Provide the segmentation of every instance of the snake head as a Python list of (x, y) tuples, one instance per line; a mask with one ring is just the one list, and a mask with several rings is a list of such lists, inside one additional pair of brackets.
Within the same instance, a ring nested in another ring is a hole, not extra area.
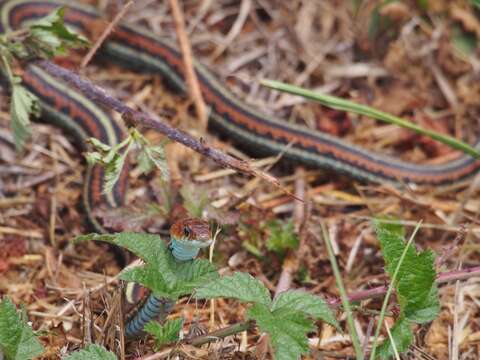
[(212, 233), (210, 225), (208, 222), (197, 218), (187, 218), (180, 220), (176, 221), (171, 227), (170, 231), (171, 239), (178, 242), (187, 243), (191, 246), (201, 248), (208, 247), (212, 242)]

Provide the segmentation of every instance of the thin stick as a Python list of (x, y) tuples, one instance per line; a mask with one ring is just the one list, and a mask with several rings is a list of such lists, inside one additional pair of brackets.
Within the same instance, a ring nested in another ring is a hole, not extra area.
[(193, 65), (191, 46), (187, 35), (183, 13), (179, 5), (177, 0), (170, 0), (170, 4), (175, 22), (176, 31), (179, 45), (183, 58), (186, 80), (191, 97), (194, 101), (200, 123), (200, 127), (203, 132), (206, 132), (208, 121), (207, 110)]
[(87, 54), (86, 54), (81, 63), (80, 68), (81, 69), (85, 68), (91, 60), (100, 47), (107, 37), (113, 30), (117, 24), (126, 13), (129, 8), (133, 5), (133, 0), (128, 1), (120, 11), (109, 24), (97, 40), (94, 45)]
[(81, 77), (75, 72), (68, 70), (46, 60), (40, 60), (33, 63), (39, 66), (51, 75), (62, 79), (67, 83), (80, 91), (84, 96), (97, 104), (121, 114), (127, 125), (141, 126), (153, 129), (163, 134), (173, 141), (178, 142), (205, 156), (210, 158), (222, 166), (240, 171), (263, 179), (298, 200), (303, 201), (292, 194), (289, 191), (282, 187), (278, 179), (258, 169), (253, 168), (248, 162), (239, 160), (207, 144), (202, 140), (198, 140), (187, 133), (172, 127), (166, 123), (143, 112), (135, 110), (108, 94), (104, 89)]
[[(289, 289), (291, 285), (293, 278), (299, 267), (299, 254), (302, 249), (302, 243), (305, 238), (303, 228), (306, 221), (305, 212), (305, 203), (296, 202), (294, 210), (293, 220), (295, 224), (295, 230), (300, 240), (298, 249), (290, 249), (287, 254), (283, 263), (281, 273), (275, 291), (275, 297), (279, 295), (280, 293)], [(296, 177), (295, 182), (295, 195), (300, 198), (306, 199), (306, 190), (305, 171), (303, 167), (298, 167), (295, 173)]]

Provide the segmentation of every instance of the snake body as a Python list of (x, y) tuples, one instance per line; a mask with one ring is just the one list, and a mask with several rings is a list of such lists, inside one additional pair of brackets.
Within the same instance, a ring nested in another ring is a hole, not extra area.
[[(446, 185), (467, 179), (480, 169), (480, 162), (465, 154), (447, 163), (436, 165), (414, 164), (360, 148), (333, 136), (298, 125), (288, 123), (259, 111), (243, 103), (234, 95), (201, 63), (194, 63), (204, 98), (211, 108), (210, 125), (234, 141), (257, 153), (266, 154), (276, 154), (283, 152), (285, 158), (311, 166), (330, 169), (364, 181), (397, 183), (411, 183), (433, 185)], [(74, 136), (82, 147), (88, 137), (94, 137), (109, 145), (115, 145), (125, 137), (125, 130), (116, 123), (108, 113), (38, 67), (29, 64), (23, 72), (23, 84), (40, 99), (42, 118), (62, 127)], [(129, 67), (160, 74), (180, 91), (186, 91), (183, 75), (184, 69), (181, 55), (172, 43), (144, 29), (123, 24), (118, 26), (101, 49), (102, 54)], [(65, 22), (83, 33), (88, 33), (93, 24), (102, 17), (94, 8), (71, 1), (53, 0), (9, 0), (0, 2), (0, 32), (7, 32), (47, 15), (60, 6), (66, 6)], [(104, 232), (103, 228), (92, 212), (96, 207), (104, 205), (115, 207), (123, 204), (127, 185), (128, 169), (124, 169), (111, 194), (107, 195), (102, 194), (103, 170), (97, 166), (88, 168), (83, 191), (83, 203), (88, 219), (96, 231)], [(136, 334), (146, 318), (159, 311), (162, 302), (152, 298), (146, 304), (138, 317), (127, 324), (127, 332)], [(182, 261), (192, 258), (195, 251), (190, 247), (182, 248), (182, 242), (173, 242), (172, 252)]]

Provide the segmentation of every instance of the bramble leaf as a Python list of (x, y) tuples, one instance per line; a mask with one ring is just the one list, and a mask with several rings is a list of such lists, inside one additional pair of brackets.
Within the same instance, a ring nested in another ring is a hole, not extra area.
[(183, 319), (181, 318), (166, 321), (163, 325), (156, 321), (151, 321), (147, 323), (144, 327), (144, 331), (154, 336), (155, 340), (155, 349), (158, 350), (162, 345), (174, 342), (179, 339), (179, 332), (181, 331), (183, 324)]
[(103, 241), (117, 245), (126, 248), (145, 261), (144, 265), (132, 268), (128, 268), (123, 271), (120, 276), (121, 280), (136, 282), (141, 284), (150, 289), (157, 296), (173, 300), (177, 300), (181, 296), (192, 293), (194, 289), (210, 282), (216, 282), (218, 278), (218, 273), (215, 268), (210, 262), (201, 259), (197, 259), (190, 261), (177, 261), (173, 256), (163, 240), (158, 235), (125, 232), (111, 235), (93, 234), (77, 237), (76, 241), (94, 240)]
[(339, 325), (332, 311), (326, 302), (319, 297), (300, 290), (291, 290), (280, 293), (274, 300), (271, 308), (273, 312), (280, 309), (288, 309), (293, 311), (302, 312), (306, 315), (317, 320), (319, 319), (335, 327), (340, 331)]
[(2, 352), (7, 360), (24, 360), (31, 359), (43, 353), (44, 349), (35, 336), (30, 326), (22, 320), (14, 305), (9, 298), (5, 297), (0, 303), (0, 356)]
[[(438, 315), (440, 308), (437, 286), (435, 282), (436, 276), (434, 262), (434, 254), (429, 250), (417, 253), (412, 243), (406, 250), (404, 228), (399, 224), (392, 224), (376, 219), (374, 224), (381, 246), (382, 254), (385, 260), (387, 273), (392, 278), (399, 264), (402, 254), (407, 250), (399, 269), (394, 286), (398, 302), (400, 306), (400, 317), (392, 328), (392, 336), (398, 351), (402, 352), (408, 347), (413, 337), (410, 327), (413, 322), (419, 324), (431, 321)], [(384, 353), (390, 354), (392, 350), (390, 340), (386, 340), (380, 347)]]
[(142, 147), (138, 159), (138, 163), (140, 171), (145, 174), (150, 172), (155, 167), (159, 169), (163, 180), (168, 182), (169, 176), (169, 171), (165, 153), (163, 144), (158, 146), (146, 146)]
[(105, 165), (104, 170), (105, 168), (105, 175), (103, 187), (103, 193), (107, 194), (112, 192), (114, 186), (118, 180), (121, 174), (128, 152), (119, 153), (112, 150), (109, 154), (114, 154), (110, 157), (109, 155), (108, 161)]
[[(395, 343), (395, 348), (398, 353), (402, 353), (408, 349), (413, 340), (413, 334), (411, 328), (411, 324), (406, 318), (402, 318), (397, 320), (393, 327), (390, 330), (392, 338)], [(389, 359), (396, 355), (395, 354), (390, 338), (388, 339), (379, 346), (377, 351), (380, 358), (385, 359)]]
[(22, 150), (26, 140), (30, 135), (30, 115), (38, 116), (40, 111), (39, 109), (38, 100), (35, 96), (20, 84), (21, 80), (19, 77), (14, 76), (12, 86), (12, 96), (10, 104), (11, 126), (14, 137), (17, 150)]
[(76, 48), (88, 46), (89, 42), (83, 37), (69, 30), (64, 23), (64, 18), (65, 8), (61, 7), (50, 14), (34, 23), (30, 27), (30, 35), (25, 41), (32, 44), (31, 49), (39, 56), (46, 58), (51, 58), (60, 55), (65, 55), (70, 48)]
[(314, 330), (314, 323), (302, 313), (295, 310), (284, 307), (271, 311), (266, 305), (256, 303), (248, 310), (247, 314), (250, 319), (254, 319), (260, 330), (269, 334), (273, 348), (275, 349), (275, 359), (280, 360), (285, 360), (300, 359), (301, 354), (306, 354), (309, 350), (307, 333)]
[(271, 304), (271, 297), (269, 292), (262, 282), (247, 273), (236, 272), (232, 275), (222, 277), (221, 279), (214, 282), (209, 282), (197, 289), (195, 296), (198, 298), (202, 298), (209, 299), (219, 297), (225, 297), (237, 299), (243, 302), (254, 302), (269, 307)]
[(85, 349), (75, 352), (64, 358), (64, 360), (118, 360), (114, 353), (108, 351), (104, 348), (98, 345), (94, 344), (89, 344)]

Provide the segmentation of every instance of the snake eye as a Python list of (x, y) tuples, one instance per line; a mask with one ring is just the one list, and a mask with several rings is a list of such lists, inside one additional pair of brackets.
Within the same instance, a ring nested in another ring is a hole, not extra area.
[(185, 237), (189, 238), (191, 234), (191, 231), (189, 227), (187, 226), (186, 225), (183, 229), (184, 235)]

